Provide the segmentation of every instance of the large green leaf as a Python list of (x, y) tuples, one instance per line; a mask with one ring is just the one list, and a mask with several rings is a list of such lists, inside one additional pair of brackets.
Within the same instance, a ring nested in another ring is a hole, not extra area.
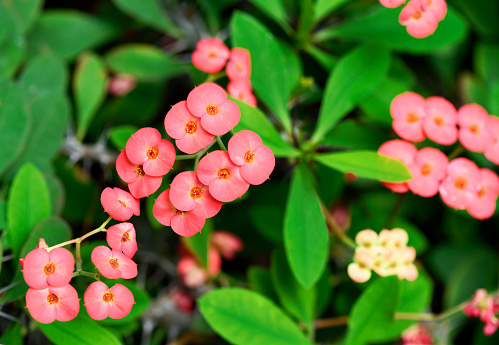
[(13, 75), (16, 71), (18, 67), (23, 61), (25, 57), (27, 48), (26, 43), (25, 37), (17, 34), (8, 37), (6, 41), (0, 43), (0, 51), (2, 52), (0, 55), (0, 76), (9, 76)]
[(412, 177), (406, 165), (400, 161), (377, 153), (373, 151), (352, 151), (348, 152), (331, 153), (313, 156), (316, 161), (332, 169), (345, 173), (349, 172), (353, 173), (358, 177), (371, 179), (388, 182), (404, 182), (411, 179)]
[(308, 325), (310, 325), (314, 317), (314, 313), (316, 297), (316, 290), (312, 288), (305, 289), (295, 278), (288, 264), (285, 254), (282, 250), (277, 250), (272, 254), (271, 269), (271, 274), (272, 282), (277, 293), (278, 298), (282, 306), (291, 314), (299, 320), (304, 322)]
[(66, 70), (61, 59), (56, 56), (51, 55), (47, 56), (42, 55), (31, 58), (25, 67), (20, 78), (20, 83), (29, 98), (30, 103), (33, 98), (40, 97), (48, 94), (55, 93), (61, 94), (66, 92), (67, 80), (68, 78)]
[(245, 48), (249, 50), (251, 56), (252, 70), (251, 82), (257, 94), (275, 114), (279, 119), (287, 132), (291, 134), (291, 123), (287, 106), (290, 93), (288, 75), (289, 71), (286, 70), (285, 65), (286, 58), (278, 42), (272, 33), (262, 24), (250, 15), (240, 12), (236, 12), (232, 17), (230, 25), (233, 46)]
[(83, 140), (91, 121), (97, 110), (104, 100), (107, 93), (107, 72), (101, 58), (96, 53), (85, 53), (79, 57), (73, 77), (73, 91), (77, 110), (78, 122), (77, 131), (76, 135), (79, 140)]
[(15, 256), (18, 257), (25, 242), (28, 238), (30, 233), (38, 222), (51, 214), (51, 203), (48, 188), (43, 176), (39, 170), (33, 165), (28, 163), (23, 166), (18, 172), (13, 181), (9, 195), (7, 209), (7, 218), (9, 229), (10, 242)]
[(288, 197), (284, 222), (284, 241), (287, 257), (294, 275), (303, 287), (309, 288), (315, 284), (322, 274), (325, 268), (328, 257), (328, 231), (322, 214), (320, 201), (312, 185), (307, 179), (309, 172), (308, 167), (304, 165), (299, 165), (294, 172)]
[(281, 345), (311, 345), (311, 343), (294, 323), (277, 307), (270, 301), (257, 293), (238, 288), (215, 289), (198, 300), (202, 315), (214, 330), (229, 342), (238, 345), (260, 345), (264, 344)]
[(373, 42), (400, 51), (417, 54), (434, 52), (434, 50), (447, 48), (463, 40), (467, 34), (467, 26), (465, 20), (453, 10), (449, 8), (445, 19), (440, 22), (435, 33), (425, 38), (414, 38), (407, 33), (406, 28), (399, 23), (398, 18), (401, 9), (391, 9), (380, 6), (379, 10), (373, 12), (369, 12), (367, 16), (354, 19), (345, 22), (343, 26), (328, 29), (317, 36), (317, 40), (326, 40), (333, 37), (349, 38), (358, 41), (364, 41)]
[(21, 89), (15, 84), (5, 79), (0, 79), (0, 133), (2, 133), (0, 136), (0, 175), (21, 152), (28, 135), (30, 122), (24, 106), (24, 101)]
[(234, 131), (247, 130), (251, 130), (259, 134), (262, 139), (264, 145), (267, 145), (273, 152), (276, 157), (295, 157), (299, 155), (299, 151), (283, 140), (282, 138), (263, 112), (259, 109), (251, 106), (239, 100), (237, 100), (230, 98), (238, 104), (241, 112), (241, 118), (239, 123), (235, 126)]
[(170, 77), (186, 72), (185, 65), (173, 57), (168, 55), (162, 50), (152, 45), (140, 44), (129, 44), (120, 46), (110, 51), (106, 56), (106, 61), (109, 66), (114, 72), (128, 74), (142, 80), (156, 80)]
[(380, 278), (369, 286), (358, 299), (353, 307), (349, 318), (347, 335), (345, 345), (364, 345), (371, 341), (375, 341), (381, 339), (385, 336), (385, 329), (392, 324), (399, 297), (399, 287), (400, 282), (396, 276), (389, 276), (391, 277)]
[(288, 17), (286, 11), (285, 5), (282, 0), (249, 0), (257, 7), (263, 12), (282, 26), (286, 30), (290, 29), (288, 22)]
[(29, 55), (34, 56), (42, 53), (46, 55), (49, 52), (53, 53), (64, 59), (73, 59), (84, 50), (96, 47), (106, 42), (117, 34), (120, 30), (114, 24), (84, 13), (71, 10), (49, 10), (44, 12), (28, 39)]
[(343, 117), (354, 108), (357, 102), (367, 93), (375, 90), (375, 88), (384, 77), (388, 70), (390, 65), (390, 55), (387, 49), (376, 45), (368, 44), (360, 46), (343, 57), (336, 65), (327, 82), (315, 131), (311, 139), (312, 144), (318, 143), (334, 126)]
[(0, 1), (0, 21), (1, 25), (10, 30), (13, 30), (20, 34), (25, 33), (35, 21), (40, 11), (43, 1), (41, 0), (17, 0), (13, 1)]

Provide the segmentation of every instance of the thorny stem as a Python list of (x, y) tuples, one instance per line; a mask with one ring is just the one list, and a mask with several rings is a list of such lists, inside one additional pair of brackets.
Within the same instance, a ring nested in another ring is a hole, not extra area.
[(324, 216), (326, 220), (326, 222), (329, 226), (334, 234), (346, 245), (351, 248), (354, 249), (357, 247), (354, 241), (347, 235), (345, 233), (340, 227), (337, 223), (332, 216), (329, 211), (321, 201), (321, 209)]
[(224, 144), (221, 139), (221, 137), (217, 135), (216, 137), (215, 135), (216, 141), (217, 139), (218, 144), (222, 150), (227, 152), (227, 150)]

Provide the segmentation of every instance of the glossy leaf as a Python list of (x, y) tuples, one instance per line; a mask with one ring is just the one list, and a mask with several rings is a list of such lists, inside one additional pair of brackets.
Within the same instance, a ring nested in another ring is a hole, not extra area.
[(77, 110), (78, 120), (77, 131), (76, 135), (79, 140), (83, 140), (92, 119), (100, 105), (103, 103), (107, 93), (107, 72), (101, 58), (96, 53), (86, 53), (78, 59), (73, 79), (73, 91)]
[(235, 133), (241, 130), (251, 130), (259, 134), (262, 139), (264, 145), (267, 145), (273, 152), (276, 157), (295, 157), (299, 154), (298, 150), (291, 146), (289, 143), (285, 142), (266, 116), (260, 109), (251, 106), (241, 101), (230, 98), (238, 104), (241, 112), (241, 119), (234, 129)]
[(288, 22), (288, 17), (286, 11), (285, 5), (282, 0), (250, 0), (251, 4), (252, 3), (268, 16), (274, 20), (279, 24), (286, 30), (290, 29)]
[(309, 172), (308, 167), (302, 164), (296, 168), (292, 178), (291, 185), (288, 197), (284, 222), (284, 241), (287, 257), (294, 275), (303, 287), (308, 288), (312, 287), (318, 280), (322, 274), (325, 268), (328, 256), (328, 231), (322, 214), (320, 201), (313, 187), (307, 179)]
[(119, 73), (128, 74), (133, 76), (140, 80), (156, 80), (170, 77), (186, 72), (185, 65), (175, 58), (166, 54), (163, 50), (151, 45), (141, 44), (129, 44), (120, 46), (110, 51), (106, 56), (106, 61), (109, 66), (114, 72)]
[(250, 53), (252, 66), (259, 66), (252, 69), (251, 82), (256, 93), (277, 116), (285, 129), (289, 134), (291, 131), (291, 123), (287, 106), (289, 95), (289, 81), (287, 76), (289, 72), (285, 68), (285, 62), (286, 58), (275, 37), (266, 27), (250, 15), (240, 12), (236, 12), (231, 19), (230, 28), (232, 36), (232, 43), (234, 47), (242, 47), (248, 49)]
[(377, 153), (373, 151), (351, 151), (347, 152), (331, 153), (313, 156), (316, 161), (332, 169), (345, 173), (349, 172), (353, 173), (358, 177), (390, 182), (403, 182), (411, 179), (412, 177), (407, 167), (400, 161)]
[(39, 221), (51, 214), (51, 205), (49, 192), (43, 176), (39, 170), (33, 165), (29, 163), (23, 166), (18, 172), (13, 181), (9, 195), (7, 209), (7, 218), (9, 229), (10, 242), (15, 256), (18, 257), (24, 244), (35, 226)]
[(318, 120), (314, 133), (311, 139), (312, 144), (318, 143), (347, 113), (353, 109), (358, 101), (366, 94), (373, 91), (386, 74), (390, 65), (390, 55), (388, 50), (382, 47), (368, 44), (360, 46), (343, 57), (336, 65), (333, 71), (329, 76), (324, 93)]
[(0, 76), (10, 76), (14, 74), (19, 66), (23, 61), (25, 57), (27, 48), (26, 41), (24, 37), (19, 35), (12, 35), (5, 41), (0, 43), (0, 50), (3, 54), (0, 54)]
[(9, 30), (13, 30), (20, 34), (24, 34), (31, 26), (37, 18), (43, 3), (43, 0), (18, 0), (14, 1), (0, 1), (0, 23)]
[(31, 232), (22, 249), (20, 257), (24, 257), (39, 244), (39, 238), (44, 238), (45, 241), (50, 247), (60, 243), (71, 240), (73, 233), (69, 224), (63, 219), (57, 216), (51, 216), (41, 220), (34, 228), (32, 232)]
[(110, 136), (110, 140), (113, 144), (118, 150), (122, 150), (125, 148), (127, 140), (129, 139), (132, 134), (136, 132), (139, 128), (135, 126), (125, 125), (121, 125), (123, 126), (118, 126), (111, 128), (109, 136)]
[(115, 25), (111, 23), (85, 13), (71, 10), (49, 10), (44, 12), (28, 39), (29, 55), (34, 56), (42, 52), (46, 55), (48, 51), (66, 60), (70, 60), (74, 58), (82, 51), (96, 47), (106, 42), (117, 34), (119, 30)]
[(239, 288), (224, 288), (213, 290), (206, 294), (198, 301), (202, 315), (215, 331), (232, 344), (241, 345), (259, 345), (263, 344), (282, 345), (311, 345), (311, 343), (294, 323), (277, 307), (270, 301), (257, 293)]

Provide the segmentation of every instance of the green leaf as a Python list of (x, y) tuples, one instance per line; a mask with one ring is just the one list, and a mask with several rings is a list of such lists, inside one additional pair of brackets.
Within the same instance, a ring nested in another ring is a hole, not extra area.
[(286, 211), (284, 221), (284, 241), (287, 257), (294, 275), (303, 287), (308, 288), (312, 287), (318, 280), (324, 271), (327, 262), (328, 254), (328, 233), (321, 209), (320, 201), (313, 187), (307, 180), (308, 168), (304, 165), (299, 165), (295, 170), (292, 180), (287, 202)]
[(15, 31), (19, 34), (23, 34), (29, 29), (36, 19), (44, 2), (41, 0), (16, 0), (14, 1), (0, 1), (0, 23), (7, 28)]
[(121, 125), (123, 126), (118, 126), (111, 128), (109, 136), (110, 136), (110, 140), (113, 144), (118, 150), (122, 150), (126, 147), (126, 143), (132, 134), (136, 132), (139, 128), (135, 126), (127, 125)]
[(17, 85), (6, 79), (0, 79), (0, 134), (0, 158), (0, 176), (4, 171), (14, 160), (21, 152), (28, 136), (30, 122), (24, 106), (24, 100), (22, 95), (22, 91)]
[(353, 0), (317, 0), (315, 6), (316, 17), (316, 21), (320, 20), (334, 10), (344, 4)]
[(378, 11), (369, 12), (367, 16), (347, 21), (344, 25), (322, 33), (316, 37), (319, 40), (326, 40), (332, 37), (337, 37), (346, 38), (358, 41), (366, 41), (371, 42), (400, 51), (416, 54), (429, 53), (438, 50), (447, 48), (462, 41), (467, 35), (468, 30), (465, 20), (453, 10), (449, 8), (445, 19), (440, 22), (437, 29), (434, 34), (422, 39), (412, 37), (407, 32), (405, 27), (399, 24), (398, 17), (400, 13), (400, 9), (391, 9), (380, 6)]
[(107, 72), (101, 58), (96, 53), (85, 53), (79, 57), (75, 70), (73, 80), (73, 90), (76, 106), (78, 118), (78, 122), (76, 136), (81, 141), (83, 140), (87, 131), (91, 121), (97, 110), (103, 102), (107, 93)]
[(207, 220), (202, 230), (198, 233), (193, 236), (189, 237), (182, 237), (181, 239), (182, 241), (205, 267), (208, 268), (208, 249), (210, 241), (211, 232), (213, 231), (213, 225), (212, 221)]
[(264, 344), (281, 345), (311, 345), (311, 343), (291, 320), (277, 307), (269, 300), (254, 292), (237, 288), (225, 288), (213, 290), (202, 297), (198, 301), (202, 315), (214, 330), (229, 342), (238, 345), (260, 345)]
[(313, 156), (316, 161), (330, 168), (344, 173), (351, 172), (358, 177), (371, 179), (388, 182), (404, 182), (411, 179), (412, 177), (406, 165), (400, 161), (377, 153), (373, 151), (353, 151), (349, 152), (344, 152), (324, 154)]
[(318, 318), (326, 311), (331, 302), (333, 296), (332, 293), (333, 287), (331, 283), (332, 274), (330, 268), (326, 267), (325, 271), (317, 283), (317, 298), (315, 315)]
[(27, 162), (18, 172), (13, 181), (9, 195), (7, 209), (7, 219), (9, 227), (8, 233), (10, 237), (10, 241), (14, 255), (18, 258), (22, 248), (36, 224), (41, 220), (51, 214), (51, 204), (49, 192), (42, 173), (33, 165)]
[(462, 13), (466, 14), (470, 21), (480, 33), (488, 35), (495, 35), (499, 28), (499, 23), (497, 20), (497, 13), (499, 13), (499, 2), (486, 0), (476, 0), (472, 1), (462, 0), (453, 0), (452, 4), (459, 7)]
[(366, 344), (371, 341), (375, 341), (384, 337), (386, 327), (389, 327), (393, 320), (397, 305), (399, 296), (399, 280), (395, 275), (390, 277), (380, 278), (370, 285), (362, 294), (353, 307), (349, 318), (347, 335), (345, 345), (361, 345)]
[(388, 50), (382, 47), (374, 45), (362, 45), (344, 56), (336, 65), (327, 82), (323, 97), (318, 121), (313, 136), (312, 134), (311, 143), (318, 143), (334, 126), (343, 117), (354, 108), (357, 102), (367, 93), (373, 91), (386, 74), (390, 65), (390, 55)]
[(66, 60), (70, 60), (74, 58), (83, 51), (89, 49), (99, 46), (108, 41), (119, 33), (119, 28), (113, 24), (85, 13), (71, 10), (47, 10), (41, 17), (28, 39), (29, 55), (33, 56), (50, 52)]
[(290, 268), (283, 250), (277, 250), (272, 254), (271, 265), (271, 275), (273, 284), (281, 304), (287, 311), (299, 320), (305, 322), (309, 327), (313, 321), (316, 296), (316, 290), (312, 288), (305, 289), (295, 278)]
[(288, 18), (285, 6), (282, 0), (250, 0), (251, 4), (252, 3), (263, 12), (272, 19), (276, 21), (284, 30), (289, 32), (291, 28), (288, 22)]
[(164, 51), (151, 45), (141, 44), (129, 44), (117, 47), (112, 50), (105, 56), (106, 62), (113, 71), (117, 73), (122, 73), (131, 75), (141, 80), (157, 80), (171, 77), (186, 72), (185, 64), (179, 61), (172, 56), (167, 55)]
[(322, 144), (326, 144), (335, 147), (348, 147), (354, 149), (376, 149), (391, 138), (384, 132), (382, 132), (374, 128), (366, 126), (354, 120), (348, 119), (343, 121), (337, 126), (326, 136), (322, 142)]
[(243, 130), (251, 130), (259, 134), (262, 139), (264, 145), (267, 145), (273, 152), (276, 157), (296, 157), (299, 155), (299, 151), (283, 140), (282, 138), (263, 112), (259, 109), (251, 106), (239, 100), (231, 98), (239, 106), (241, 113), (241, 118), (239, 123), (235, 126), (234, 131), (237, 132)]
[(105, 328), (100, 326), (97, 322), (83, 316), (80, 310), (80, 314), (73, 320), (66, 322), (62, 322), (56, 321), (52, 323), (46, 324), (37, 323), (44, 335), (52, 342), (56, 345), (94, 345), (98, 344), (115, 345), (122, 345), (121, 341), (110, 331)]
[(25, 57), (27, 48), (26, 41), (24, 37), (19, 35), (14, 35), (9, 37), (8, 37), (6, 41), (0, 44), (0, 51), (2, 51), (2, 54), (0, 54), (0, 76), (9, 76), (13, 75), (16, 71), (18, 67), (23, 61)]
[(255, 266), (250, 266), (247, 271), (247, 275), (248, 283), (251, 289), (254, 290), (264, 296), (273, 301), (277, 301), (278, 299), (276, 292), (273, 286), (272, 279), (270, 272), (266, 269), (261, 267)]
[(483, 79), (485, 81), (489, 83), (493, 83), (499, 81), (499, 68), (497, 65), (497, 61), (499, 58), (499, 45), (490, 44), (481, 42), (482, 43), (478, 43), (474, 51), (474, 58), (473, 60), (475, 69)]
[(178, 36), (179, 31), (171, 20), (167, 15), (167, 11), (162, 6), (160, 0), (112, 0), (115, 6), (138, 21), (146, 24), (158, 30), (167, 32)]
[(54, 93), (62, 94), (62, 93), (66, 92), (66, 85), (68, 77), (67, 72), (61, 60), (57, 57), (52, 55), (46, 56), (40, 55), (30, 59), (23, 71), (19, 82), (28, 96), (30, 101), (34, 98), (43, 96)]
[(23, 246), (20, 257), (24, 257), (39, 244), (39, 238), (44, 238), (45, 242), (50, 246), (57, 245), (57, 244), (71, 240), (73, 233), (69, 224), (63, 219), (57, 216), (51, 216), (41, 220), (36, 225)]
[(251, 81), (256, 93), (275, 114), (281, 122), (287, 132), (291, 134), (291, 123), (287, 106), (289, 95), (289, 87), (288, 72), (285, 67), (286, 58), (278, 42), (271, 32), (262, 24), (254, 18), (247, 14), (241, 12), (237, 12), (231, 17), (230, 29), (232, 36), (232, 45), (235, 47), (240, 47), (248, 49), (251, 57), (252, 71)]
[(297, 30), (297, 35), (298, 39), (304, 42), (310, 41), (308, 35), (313, 28), (315, 23), (315, 15), (314, 0), (302, 0), (301, 3), (300, 10), (299, 14), (300, 14), (298, 27)]
[(21, 335), (21, 326), (22, 326), (21, 322), (14, 322), (16, 323), (11, 323), (7, 329), (2, 335), (0, 338), (0, 344), (15, 345), (22, 345), (23, 343), (23, 339)]

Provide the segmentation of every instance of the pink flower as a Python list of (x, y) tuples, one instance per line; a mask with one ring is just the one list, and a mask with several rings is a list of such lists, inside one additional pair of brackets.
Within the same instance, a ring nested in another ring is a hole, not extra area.
[(173, 302), (179, 310), (183, 312), (189, 314), (193, 312), (194, 306), (194, 300), (191, 294), (179, 287), (175, 287), (168, 290), (168, 296)]
[(227, 88), (228, 92), (231, 96), (248, 104), (254, 107), (258, 105), (255, 97), (252, 91), (252, 88), (250, 82), (245, 80), (233, 80), (228, 82)]
[(346, 205), (339, 202), (340, 203), (335, 203), (330, 209), (330, 213), (337, 225), (342, 231), (346, 231), (350, 228), (351, 222), (351, 212), (350, 208)]
[(223, 135), (233, 129), (240, 119), (240, 110), (236, 103), (227, 99), (227, 95), (223, 88), (214, 83), (204, 83), (193, 89), (189, 94), (187, 98), (187, 106), (190, 112), (195, 116), (201, 118), (201, 125), (206, 131), (214, 135)]
[[(377, 153), (402, 161), (408, 168), (413, 162), (417, 151), (416, 147), (412, 144), (402, 140), (395, 139), (386, 142), (380, 146)], [(406, 193), (409, 189), (407, 183), (397, 183), (381, 182), (384, 186), (397, 193)]]
[(200, 118), (191, 114), (187, 107), (187, 101), (181, 101), (173, 106), (168, 112), (165, 117), (164, 123), (167, 134), (174, 139), (177, 146), (182, 152), (189, 154), (193, 154), (208, 146), (214, 138), (214, 135), (207, 132), (200, 124)]
[(479, 169), (479, 171), (474, 182), (476, 186), (475, 193), (475, 197), (467, 208), (469, 214), (478, 219), (483, 219), (490, 218), (494, 213), (496, 205), (496, 201), (499, 194), (499, 178), (494, 172), (485, 168)]
[(220, 256), (214, 247), (210, 247), (208, 253), (208, 269), (203, 268), (192, 255), (185, 256), (180, 259), (177, 265), (177, 271), (180, 281), (185, 285), (192, 288), (198, 287), (204, 284), (208, 277), (216, 277), (220, 271), (222, 262)]
[(240, 167), (232, 163), (228, 153), (223, 151), (218, 150), (209, 153), (199, 161), (197, 169), (198, 177), (201, 182), (206, 185), (209, 185), (209, 193), (217, 200), (223, 202), (230, 202), (243, 195), (249, 189), (249, 183), (241, 176)]
[(475, 201), (476, 195), (476, 184), (479, 174), (479, 170), (475, 163), (465, 158), (457, 158), (450, 162), (447, 168), (447, 176), (441, 183), (439, 189), (440, 195), (444, 203), (451, 207), (458, 209), (465, 209), (469, 207), (471, 202)]
[(426, 11), (430, 11), (434, 13), (437, 21), (440, 21), (444, 19), (446, 15), (447, 11), (447, 5), (445, 0), (422, 0), (422, 8)]
[(233, 260), (235, 256), (235, 253), (243, 251), (244, 245), (240, 238), (233, 234), (225, 231), (214, 231), (211, 239), (215, 248), (217, 248), (226, 260)]
[(130, 219), (133, 215), (140, 216), (140, 205), (139, 200), (135, 198), (129, 193), (123, 190), (118, 188), (114, 188), (106, 187), (103, 191), (101, 195), (101, 203), (103, 207), (105, 212), (109, 214), (113, 219), (120, 221), (125, 221)]
[(393, 119), (393, 129), (399, 136), (408, 141), (419, 142), (424, 140), (425, 136), (423, 130), (423, 120), (426, 116), (425, 107), (425, 99), (421, 96), (412, 92), (405, 92), (395, 97), (392, 102), (390, 108), (390, 112)]
[(136, 233), (133, 224), (128, 222), (124, 222), (112, 226), (107, 229), (106, 235), (106, 239), (109, 246), (114, 250), (123, 252), (124, 255), (130, 258), (132, 258), (138, 249), (136, 238)]
[(216, 73), (220, 72), (223, 68), (226, 62), (229, 57), (229, 50), (221, 40), (217, 38), (206, 38), (208, 39), (203, 39), (197, 42), (196, 46), (196, 50), (192, 53), (192, 62), (194, 66), (203, 71), (210, 73)]
[(154, 204), (153, 209), (153, 214), (157, 221), (166, 226), (170, 226), (174, 232), (181, 236), (188, 237), (192, 236), (201, 231), (205, 223), (205, 211), (201, 208), (195, 208), (190, 211), (182, 211), (175, 208), (170, 200), (170, 189), (167, 189), (159, 195)]
[(230, 57), (226, 67), (227, 77), (228, 75), (229, 80), (249, 80), (251, 73), (251, 62), (250, 55), (249, 51), (243, 48), (233, 48), (230, 52)]
[(79, 299), (76, 291), (71, 285), (67, 284), (66, 285), (59, 287), (50, 286), (43, 289), (39, 289), (29, 288), (26, 294), (26, 306), (33, 318), (37, 321), (45, 324), (50, 323), (56, 320), (61, 321), (68, 321), (74, 319), (77, 315), (79, 311)]
[(56, 248), (48, 252), (45, 249), (39, 248), (29, 252), (24, 260), (23, 269), (23, 276), (25, 281), (31, 288), (38, 289), (46, 289), (48, 286), (59, 287), (67, 285), (71, 280), (75, 265), (75, 261), (73, 255), (67, 249), (61, 248)]
[(487, 146), (484, 152), (485, 157), (486, 157), (492, 162), (499, 165), (499, 119), (495, 116), (489, 116), (487, 123), (487, 127), (492, 135), (492, 143)]
[(424, 38), (434, 33), (438, 25), (437, 12), (430, 10), (424, 10), (423, 2), (427, 0), (410, 0), (409, 2), (402, 10), (399, 17), (399, 21), (401, 25), (406, 26), (407, 32), (412, 36), (418, 38)]
[(426, 100), (425, 109), (426, 116), (423, 120), (423, 130), (430, 140), (443, 145), (451, 145), (457, 140), (458, 132), (456, 124), (457, 120), (457, 112), (453, 105), (448, 101), (441, 97), (431, 97)]
[(363, 248), (359, 247), (355, 250), (354, 258), (354, 262), (348, 265), (347, 269), (347, 273), (350, 278), (354, 281), (358, 283), (362, 283), (368, 281), (372, 274), (371, 270), (374, 264), (374, 258), (372, 254), (368, 251)]
[(496, 314), (499, 310), (499, 306), (493, 297), (488, 294), (485, 289), (478, 289), (473, 296), (472, 300), (465, 306), (463, 311), (467, 315), (471, 317), (476, 317), (480, 316), (481, 321), (485, 323), (484, 330), (484, 334), (488, 336), (492, 335), (497, 329), (499, 325), (499, 321), (496, 316)]
[(420, 150), (415, 155), (413, 163), (409, 165), (412, 177), (412, 179), (407, 182), (409, 189), (414, 193), (423, 197), (431, 197), (437, 194), (438, 192), (440, 181), (446, 176), (446, 169), (449, 162), (447, 156), (437, 149), (428, 147)]
[(244, 179), (251, 184), (256, 185), (261, 184), (267, 180), (275, 167), (275, 158), (271, 149), (263, 144), (259, 135), (252, 131), (247, 130), (243, 130), (233, 135), (233, 136), (228, 143), (228, 153), (232, 162), (241, 167), (241, 174)]
[(128, 184), (129, 189), (133, 197), (139, 199), (150, 195), (158, 190), (162, 182), (162, 176), (152, 176), (148, 175), (144, 172), (142, 164), (138, 165), (129, 161), (124, 150), (122, 150), (116, 161), (116, 170), (121, 179)]
[(120, 284), (116, 284), (109, 289), (107, 285), (99, 280), (90, 284), (84, 294), (84, 301), (87, 312), (92, 319), (98, 320), (102, 320), (108, 317), (112, 319), (119, 319), (123, 318), (129, 314), (135, 301), (132, 292), (126, 287)]
[(382, 5), (389, 8), (394, 8), (399, 6), (404, 3), (405, 3), (406, 0), (380, 0), (381, 5)]
[(477, 104), (468, 104), (461, 107), (458, 112), (458, 123), (460, 127), (459, 134), (459, 138), (462, 145), (468, 150), (478, 152), (483, 152), (489, 147), (493, 145), (493, 137), (488, 127), (489, 116), (485, 110)]
[(203, 214), (205, 218), (210, 218), (216, 215), (220, 210), (222, 206), (221, 202), (213, 198), (209, 192), (208, 187), (200, 182), (195, 171), (185, 171), (178, 174), (173, 180), (170, 186), (170, 190), (169, 197), (172, 204), (177, 210), (190, 211), (195, 208), (199, 208), (198, 213)]
[(463, 311), (467, 316), (475, 318), (475, 317), (479, 317), (482, 311), (483, 310), (487, 308), (488, 306), (486, 301), (488, 297), (488, 292), (484, 289), (478, 289), (474, 294), (471, 301), (468, 302), (464, 308)]
[(109, 94), (116, 96), (124, 96), (135, 88), (137, 83), (136, 78), (130, 75), (123, 74), (117, 75), (109, 78), (108, 89)]
[(428, 329), (424, 326), (419, 323), (411, 326), (402, 332), (402, 339), (403, 345), (433, 345), (433, 339), (431, 334)]
[(104, 246), (99, 246), (94, 248), (91, 254), (91, 260), (102, 275), (107, 278), (112, 279), (122, 278), (125, 279), (130, 279), (136, 277), (138, 272), (137, 269), (137, 264), (133, 262), (130, 258), (126, 256), (122, 253)]
[(156, 128), (146, 127), (138, 130), (138, 131), (131, 135), (126, 144), (125, 151), (128, 159), (131, 162), (138, 165), (142, 165), (145, 173), (152, 176), (161, 176), (167, 174), (171, 169), (175, 161), (175, 150), (172, 143), (165, 139), (161, 139), (161, 134)]

